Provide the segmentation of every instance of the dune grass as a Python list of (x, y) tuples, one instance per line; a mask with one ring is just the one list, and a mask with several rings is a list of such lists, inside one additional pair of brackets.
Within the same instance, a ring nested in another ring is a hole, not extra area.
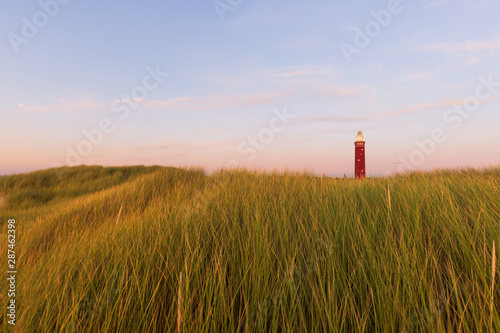
[[(500, 168), (457, 170), (408, 174), (362, 181), (316, 177), (304, 173), (266, 174), (241, 170), (223, 171), (207, 176), (203, 170), (154, 167), (77, 167), (49, 170), (0, 178), (0, 190), (6, 201), (0, 206), (1, 252), (7, 254), (7, 219), (17, 220), (16, 252), (18, 261), (17, 332), (309, 332), (404, 332), (500, 331), (498, 278), (494, 246), (500, 244)], [(7, 285), (4, 279), (0, 302), (6, 306)], [(0, 319), (2, 328), (12, 331), (4, 314)]]

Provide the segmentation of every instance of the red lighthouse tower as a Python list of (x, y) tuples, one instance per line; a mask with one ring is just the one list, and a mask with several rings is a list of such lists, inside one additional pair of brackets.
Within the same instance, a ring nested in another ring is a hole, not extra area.
[(365, 143), (363, 135), (361, 131), (359, 131), (356, 138), (355, 145), (355, 178), (358, 179), (362, 179), (366, 177), (365, 158)]

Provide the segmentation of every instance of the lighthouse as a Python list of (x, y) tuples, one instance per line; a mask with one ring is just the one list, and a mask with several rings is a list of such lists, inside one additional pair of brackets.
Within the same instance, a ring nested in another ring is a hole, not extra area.
[(365, 143), (363, 135), (364, 134), (360, 131), (359, 131), (356, 138), (355, 145), (355, 178), (358, 179), (362, 179), (366, 177), (365, 158)]

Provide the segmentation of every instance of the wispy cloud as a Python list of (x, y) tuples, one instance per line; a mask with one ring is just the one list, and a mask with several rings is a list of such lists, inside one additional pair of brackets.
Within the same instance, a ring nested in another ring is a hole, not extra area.
[[(483, 7), (492, 3), (497, 0), (462, 0), (461, 3), (466, 4), (470, 6), (477, 7)], [(425, 8), (435, 8), (442, 7), (451, 2), (450, 0), (435, 0), (425, 5)], [(458, 1), (455, 2), (458, 3)]]
[(281, 91), (269, 91), (271, 92), (266, 92), (251, 94), (239, 94), (217, 95), (209, 95), (197, 97), (184, 96), (173, 98), (166, 100), (147, 100), (142, 103), (142, 107), (147, 107), (165, 110), (176, 111), (190, 111), (203, 110), (226, 109), (231, 108), (246, 107), (255, 105), (272, 103), (282, 100), (291, 95), (291, 92)]
[(437, 0), (432, 2), (431, 2), (425, 5), (425, 8), (430, 8), (441, 7), (445, 5), (450, 1), (448, 0)]
[[(365, 85), (361, 85), (352, 87), (346, 86), (346, 87), (326, 82), (316, 81), (305, 81), (290, 83), (280, 90), (272, 90), (255, 93), (223, 94), (213, 94), (195, 97), (187, 96), (176, 97), (166, 100), (150, 100), (144, 101), (141, 105), (145, 107), (174, 111), (188, 111), (239, 108), (280, 102), (285, 103), (291, 99), (301, 99), (314, 100), (320, 98), (325, 99), (334, 99), (349, 96), (357, 96), (370, 89)], [(368, 93), (373, 94), (373, 90)]]
[(294, 122), (299, 123), (336, 123), (354, 123), (363, 122), (375, 119), (377, 117), (373, 116), (348, 117), (344, 116), (332, 115), (325, 116), (320, 116), (302, 117)]
[(158, 144), (151, 145), (135, 146), (125, 148), (118, 151), (122, 153), (144, 156), (161, 156), (165, 158), (175, 159), (176, 158), (182, 158), (191, 155), (194, 151), (179, 149), (173, 148), (175, 147), (170, 148), (164, 145)]
[(204, 78), (205, 80), (212, 84), (227, 84), (231, 85), (236, 84), (240, 85), (243, 81), (246, 85), (261, 84), (282, 83), (284, 79), (302, 79), (305, 77), (320, 79), (331, 79), (337, 77), (337, 71), (332, 66), (289, 66), (273, 69), (261, 69), (238, 73), (231, 73), (230, 75), (216, 74), (211, 74)]
[(274, 46), (281, 49), (304, 49), (311, 50), (312, 48), (323, 47), (328, 46), (328, 42), (324, 40), (316, 38), (310, 37), (301, 37), (303, 38), (298, 38), (286, 39), (276, 43)]
[(70, 112), (86, 110), (93, 110), (105, 108), (105, 106), (97, 102), (94, 97), (88, 97), (88, 96), (72, 100), (70, 99), (59, 99), (46, 105), (38, 104), (31, 106), (26, 106), (25, 104), (21, 103), (18, 104), (19, 110), (27, 112)]
[(430, 52), (441, 53), (450, 53), (473, 52), (479, 52), (489, 50), (500, 50), (500, 35), (490, 39), (476, 40), (470, 40), (463, 42), (457, 42), (435, 43), (425, 45), (414, 50), (418, 51)]
[[(357, 123), (392, 118), (404, 115), (413, 114), (418, 114), (429, 110), (441, 108), (447, 108), (465, 104), (468, 102), (464, 99), (458, 99), (454, 100), (442, 100), (418, 104), (407, 108), (402, 108), (392, 112), (380, 114), (362, 115), (363, 116), (354, 117), (335, 115), (321, 116), (301, 117), (301, 119), (296, 120), (296, 122), (305, 123)], [(500, 99), (500, 93), (499, 93), (487, 99), (479, 102), (482, 103)]]
[(199, 152), (205, 150), (209, 150), (215, 147), (218, 148), (227, 148), (233, 146), (239, 142), (238, 138), (233, 138), (229, 139), (222, 139), (198, 141), (199, 140), (192, 141), (168, 139), (164, 143), (126, 147), (121, 149), (120, 151), (127, 152), (135, 152), (139, 153), (148, 152), (163, 152), (167, 154), (177, 154), (181, 152), (190, 153)]
[(430, 109), (446, 107), (451, 107), (465, 103), (462, 100), (442, 100), (429, 103), (423, 103), (413, 106), (405, 108), (400, 109), (393, 112), (383, 114), (378, 118), (388, 118), (400, 115), (406, 114), (417, 113), (421, 111), (425, 111)]
[[(464, 99), (458, 99), (454, 100), (441, 100), (429, 103), (422, 103), (411, 107), (400, 109), (396, 111), (384, 114), (377, 118), (388, 118), (401, 115), (408, 114), (417, 113), (431, 109), (452, 107), (462, 105), (464, 105), (468, 102)], [(493, 96), (488, 99), (480, 101), (480, 103), (484, 103), (490, 101), (500, 99), (500, 93)]]
[(407, 74), (407, 79), (411, 81), (413, 81), (428, 78), (432, 75), (431, 74), (429, 71), (423, 70), (422, 71), (418, 71), (412, 72)]
[[(241, 108), (281, 102), (286, 103), (292, 100), (302, 99), (306, 100), (327, 99), (332, 99), (350, 96), (355, 96), (365, 93), (373, 95), (373, 91), (368, 88), (366, 84), (361, 84), (354, 86), (337, 83), (335, 70), (331, 67), (295, 66), (268, 70), (260, 70), (228, 76), (212, 76), (205, 79), (213, 85), (214, 92), (196, 96), (190, 95), (183, 95), (170, 98), (153, 100), (148, 98), (140, 103), (140, 108), (151, 108), (169, 111), (191, 111)], [(19, 110), (30, 112), (70, 112), (90, 110), (109, 110), (111, 103), (99, 103), (92, 97), (85, 96), (77, 99), (62, 99), (44, 104), (29, 105), (22, 103), (18, 104)], [(260, 87), (259, 91), (253, 92), (255, 87)], [(262, 86), (268, 87), (263, 89)]]
[(424, 69), (414, 69), (404, 68), (391, 79), (391, 82), (398, 82), (405, 83), (409, 81), (415, 81), (432, 78), (440, 75), (444, 75), (448, 73), (455, 73), (464, 69), (478, 65), (490, 58), (494, 58), (497, 56), (490, 56), (490, 57), (474, 54), (462, 55), (463, 56), (458, 57), (452, 61), (449, 61), (445, 64), (439, 64), (435, 66), (428, 66)]
[(155, 145), (150, 145), (136, 146), (123, 149), (122, 151), (129, 152), (135, 152), (139, 153), (156, 151), (160, 151), (164, 149), (163, 145), (159, 144)]

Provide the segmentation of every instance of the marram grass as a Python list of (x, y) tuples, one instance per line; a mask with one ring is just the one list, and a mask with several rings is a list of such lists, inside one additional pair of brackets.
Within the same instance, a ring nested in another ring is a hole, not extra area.
[[(409, 174), (361, 181), (320, 177), (300, 173), (268, 174), (238, 170), (206, 175), (203, 170), (154, 167), (77, 167), (49, 170), (0, 178), (0, 193), (5, 199), (0, 208), (1, 239), (0, 252), (7, 253), (7, 219), (16, 219), (16, 249), (18, 271), (16, 327), (10, 327), (4, 314), (0, 320), (3, 331), (32, 332), (411, 332), (455, 332), (500, 331), (498, 279), (495, 248), (500, 242), (500, 168), (457, 170)], [(7, 284), (4, 278), (0, 301), (5, 310), (7, 302)]]

